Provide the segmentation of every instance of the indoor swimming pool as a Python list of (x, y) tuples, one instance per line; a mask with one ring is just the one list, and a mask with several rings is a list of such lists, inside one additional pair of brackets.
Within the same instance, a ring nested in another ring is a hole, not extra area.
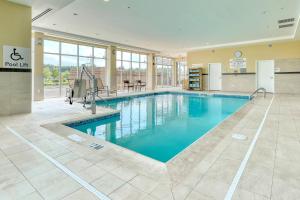
[(85, 133), (110, 142), (149, 157), (162, 162), (166, 162), (171, 159), (195, 141), (200, 138), (226, 118), (234, 113), (249, 101), (248, 96), (201, 95), (197, 94), (171, 93), (156, 94), (132, 97), (126, 97), (97, 102), (97, 106), (107, 106), (115, 109), (120, 110), (120, 114), (116, 114), (97, 119), (84, 121), (73, 123), (66, 125)]

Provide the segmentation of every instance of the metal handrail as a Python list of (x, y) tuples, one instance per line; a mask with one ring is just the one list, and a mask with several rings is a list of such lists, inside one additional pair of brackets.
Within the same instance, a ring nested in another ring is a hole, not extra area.
[(254, 96), (256, 94), (260, 91), (263, 91), (264, 95), (264, 99), (266, 96), (266, 89), (264, 88), (259, 88), (253, 92), (250, 96), (250, 98), (251, 100)]

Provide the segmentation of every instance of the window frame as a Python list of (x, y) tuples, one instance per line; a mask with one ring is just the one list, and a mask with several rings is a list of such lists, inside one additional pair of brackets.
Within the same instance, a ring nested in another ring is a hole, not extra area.
[[(80, 70), (80, 58), (86, 58), (91, 59), (92, 74), (93, 73), (94, 75), (94, 69), (96, 68), (94, 60), (97, 59), (101, 59), (105, 61), (105, 65), (104, 67), (106, 70), (107, 66), (107, 47), (105, 48), (104, 46), (102, 47), (96, 45), (90, 44), (81, 44), (80, 42), (72, 41), (68, 41), (50, 38), (44, 38), (43, 42), (44, 42), (45, 45), (45, 41), (56, 42), (59, 44), (59, 49), (58, 53), (49, 52), (45, 51), (45, 46), (44, 44), (43, 51), (43, 55), (55, 55), (59, 57), (59, 67), (58, 65), (59, 71), (59, 96), (62, 96), (62, 89), (61, 76), (62, 72), (61, 70), (63, 66), (62, 65), (62, 57), (65, 56), (77, 57), (77, 65), (76, 63), (77, 71), (77, 77), (79, 76)], [(70, 54), (62, 53), (62, 45), (63, 43), (67, 44), (76, 45), (77, 53), (75, 54)], [(81, 56), (80, 53), (80, 46), (84, 46), (91, 47), (92, 49), (92, 56)], [(95, 48), (100, 49), (104, 49), (105, 51), (105, 57), (102, 58), (95, 56), (94, 51)], [(102, 80), (105, 81), (107, 80)]]
[[(130, 71), (129, 80), (132, 82), (134, 78), (133, 75), (133, 64), (139, 63), (138, 64), (138, 68), (134, 68), (137, 69), (138, 69), (138, 80), (141, 80), (142, 74), (145, 69), (146, 71), (146, 83), (147, 81), (147, 76), (148, 60), (148, 56), (146, 53), (140, 52), (130, 51), (128, 50), (118, 49), (116, 53), (116, 56), (117, 70), (121, 71), (120, 72), (120, 74), (121, 84), (123, 80), (124, 67), (123, 64), (124, 62), (128, 63), (129, 61), (130, 65)], [(125, 59), (124, 61), (123, 55), (124, 51), (126, 53), (130, 53), (130, 60)], [(133, 61), (133, 54), (137, 54), (138, 56), (138, 60), (140, 61)], [(146, 69), (142, 68), (141, 69), (142, 64), (146, 64)], [(141, 57), (144, 56), (145, 56), (146, 59), (142, 61)], [(119, 67), (119, 63), (120, 65), (122, 67)], [(119, 54), (120, 56), (120, 57), (118, 56)]]

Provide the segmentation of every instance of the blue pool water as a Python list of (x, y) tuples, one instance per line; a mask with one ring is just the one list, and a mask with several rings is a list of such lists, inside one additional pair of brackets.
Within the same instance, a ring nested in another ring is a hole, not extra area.
[(139, 97), (125, 98), (96, 102), (100, 106), (107, 106), (121, 111), (119, 116), (119, 114), (104, 118), (91, 121), (69, 124), (69, 126), (85, 133), (111, 142), (162, 162), (166, 162), (221, 122), (228, 116), (232, 114), (245, 104), (249, 99), (242, 97), (210, 96), (203, 96), (187, 94), (173, 93), (164, 93)]

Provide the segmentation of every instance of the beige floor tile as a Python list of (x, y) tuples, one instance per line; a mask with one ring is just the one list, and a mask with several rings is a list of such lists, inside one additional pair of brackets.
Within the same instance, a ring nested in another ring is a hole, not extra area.
[(222, 156), (222, 158), (238, 160), (242, 160), (249, 147), (248, 146), (246, 143), (245, 145), (243, 141), (240, 142), (234, 142), (229, 145), (224, 151), (221, 156)]
[[(270, 171), (271, 173), (270, 173), (266, 171), (257, 173), (257, 171), (251, 170), (247, 171), (245, 171), (241, 178), (239, 185), (240, 187), (241, 188), (250, 192), (264, 196), (270, 198), (271, 194), (272, 181), (272, 171)], [(270, 169), (265, 169), (268, 170)]]
[(214, 198), (207, 196), (195, 191), (192, 191), (185, 200), (214, 200)]
[(192, 188), (196, 186), (199, 181), (203, 178), (204, 174), (200, 172), (198, 172), (198, 170), (194, 168), (194, 171), (193, 171), (186, 176), (182, 181), (181, 184)]
[(190, 187), (185, 186), (185, 185), (180, 184), (175, 186), (172, 189), (173, 196), (174, 200), (178, 200), (185, 199), (189, 194), (192, 190), (192, 188)]
[(63, 200), (98, 200), (98, 198), (92, 194), (92, 193), (85, 189), (82, 188), (78, 190), (63, 198)]
[(111, 173), (115, 175), (123, 180), (127, 182), (128, 181), (129, 181), (135, 177), (136, 175), (137, 177), (137, 172), (136, 172), (128, 167), (120, 167), (118, 168), (117, 168), (111, 171)]
[(173, 196), (171, 183), (160, 183), (150, 192), (151, 196), (158, 198), (156, 199), (172, 200), (174, 199)]
[(66, 196), (78, 190), (81, 186), (71, 178), (69, 177), (65, 177), (67, 178), (61, 178), (60, 181), (52, 184), (47, 185), (47, 187), (45, 187), (39, 190), (44, 199), (54, 200), (55, 199), (61, 199)]
[(97, 163), (97, 165), (100, 165), (98, 166), (108, 171), (111, 171), (121, 166), (122, 164), (122, 162), (118, 160), (114, 159), (107, 159), (103, 160)]
[(130, 185), (131, 184), (124, 184), (119, 188), (109, 195), (109, 197), (113, 200), (140, 200), (144, 198), (147, 194)]
[(19, 166), (24, 164), (29, 163), (36, 161), (48, 161), (40, 155), (37, 151), (33, 150), (28, 150), (26, 151), (15, 154), (9, 156), (9, 158), (15, 165)]
[(35, 176), (31, 178), (29, 178), (29, 180), (34, 187), (38, 189), (46, 188), (49, 186), (54, 185), (58, 183), (67, 176), (65, 173), (60, 170), (56, 168), (49, 171), (45, 172), (42, 174)]
[(271, 199), (264, 196), (256, 194), (252, 192), (249, 192), (249, 191), (238, 188), (237, 188), (232, 198), (232, 200), (267, 200)]
[(288, 162), (295, 162), (300, 163), (300, 159), (299, 152), (300, 154), (300, 149), (296, 149), (292, 147), (288, 146), (279, 146), (276, 151), (276, 158), (282, 160), (284, 160)]
[(57, 161), (63, 164), (67, 164), (66, 163), (70, 162), (79, 158), (79, 156), (74, 153), (70, 152), (67, 153), (59, 156), (58, 156), (55, 158)]
[(34, 192), (35, 190), (27, 181), (23, 181), (15, 184), (6, 185), (5, 187), (1, 187), (0, 192), (0, 199), (4, 199), (2, 200), (9, 199), (25, 199), (26, 196)]
[(22, 172), (25, 177), (29, 178), (29, 179), (45, 173), (55, 169), (56, 168), (53, 164), (48, 161), (33, 161), (35, 162), (28, 163), (18, 166), (19, 170)]
[(277, 159), (275, 165), (274, 174), (274, 178), (277, 178), (283, 181), (288, 185), (292, 187), (298, 188), (300, 185), (300, 164), (296, 162), (288, 162), (284, 160), (281, 160)]
[(274, 200), (295, 200), (299, 199), (300, 195), (300, 191), (299, 186), (297, 187), (296, 188), (291, 186), (286, 182), (280, 179), (276, 178), (273, 179), (272, 195), (271, 199)]
[(91, 166), (78, 172), (75, 173), (86, 181), (90, 183), (91, 182), (97, 179), (98, 179), (106, 174), (107, 172), (106, 170), (102, 169), (101, 168), (94, 165), (92, 166)]
[(273, 149), (269, 147), (255, 146), (255, 147), (249, 159), (249, 161), (256, 163), (258, 163), (267, 167), (272, 168), (274, 164), (275, 154), (275, 149)]
[(133, 179), (129, 181), (130, 184), (143, 191), (148, 193), (152, 191), (158, 184), (158, 182), (152, 179), (142, 175), (139, 175), (137, 176)]
[(17, 145), (12, 145), (8, 147), (4, 148), (2, 148), (2, 151), (8, 156), (18, 153), (29, 150), (32, 148), (28, 145), (20, 142), (20, 143), (15, 144)]
[(146, 195), (142, 200), (159, 200), (155, 198), (150, 195)]
[(67, 163), (66, 164), (67, 167), (74, 172), (78, 172), (82, 170), (86, 169), (91, 166), (92, 166), (92, 163), (89, 162), (82, 158), (78, 158), (80, 159), (73, 160)]
[(25, 196), (26, 197), (21, 197), (18, 199), (16, 200), (43, 200), (43, 198), (36, 192), (32, 192), (34, 193), (31, 193)]
[(0, 188), (1, 188), (14, 184), (21, 182), (25, 180), (25, 178), (15, 167), (15, 166), (10, 163), (9, 164), (3, 165), (0, 166)]
[(96, 188), (101, 192), (108, 195), (109, 194), (124, 184), (125, 184), (125, 182), (116, 176), (109, 173), (108, 173), (102, 177), (98, 179), (93, 182), (92, 181), (92, 185)]
[(208, 197), (216, 199), (223, 199), (225, 196), (230, 185), (222, 180), (223, 179), (216, 180), (218, 179), (213, 179), (208, 177), (204, 177), (197, 185), (195, 189), (198, 193), (200, 193)]
[(210, 178), (212, 179), (221, 180), (228, 183), (229, 184), (231, 183), (240, 165), (241, 161), (237, 160), (225, 159), (221, 158), (223, 159), (218, 159), (205, 174), (206, 179)]

